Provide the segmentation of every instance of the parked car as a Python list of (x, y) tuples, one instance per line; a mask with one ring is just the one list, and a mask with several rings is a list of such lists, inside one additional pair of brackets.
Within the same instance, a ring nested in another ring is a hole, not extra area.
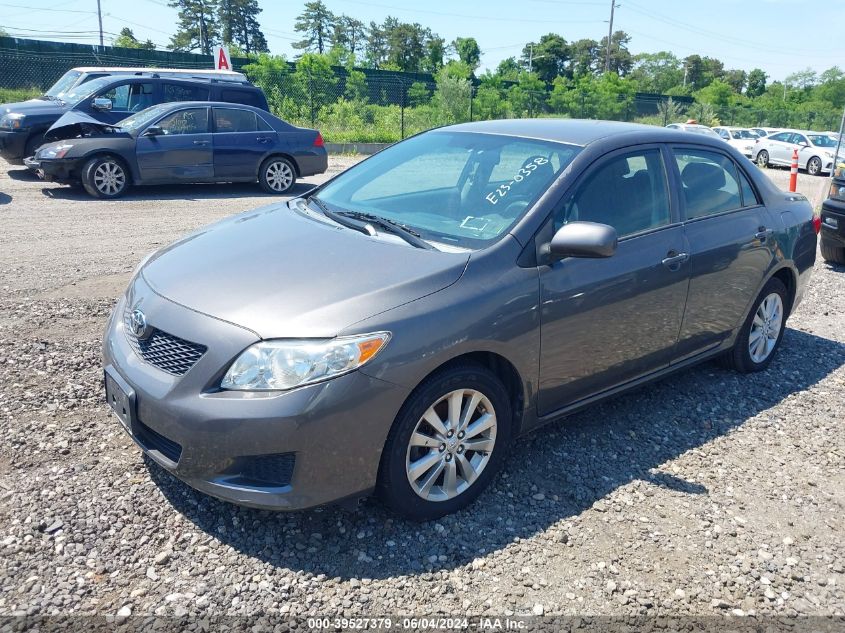
[[(837, 144), (836, 140), (823, 133), (808, 131), (784, 130), (775, 134), (757, 140), (752, 151), (752, 160), (764, 167), (770, 165), (790, 166), (792, 162), (793, 150), (798, 148), (798, 165), (800, 169), (805, 169), (809, 175), (820, 175), (831, 172)], [(844, 157), (840, 153), (840, 161)]]
[(817, 238), (810, 204), (801, 196), (780, 191), (732, 147), (710, 136), (616, 122), (539, 119), (465, 123), (428, 131), (387, 148), (299, 198), (223, 220), (149, 256), (139, 266), (108, 322), (103, 343), (106, 398), (124, 427), (152, 460), (199, 490), (240, 504), (291, 511), (376, 492), (400, 515), (423, 521), (456, 511), (478, 496), (502, 465), (516, 437), (593, 402), (718, 355), (741, 372), (761, 371), (773, 361), (789, 315), (803, 297), (815, 259)]
[(112, 125), (104, 124), (83, 113), (68, 113), (47, 132), (47, 138), (56, 140), (41, 146), (34, 157), (26, 159), (26, 165), (49, 181), (65, 183), (81, 183), (90, 195), (100, 198), (115, 198), (124, 194), (130, 185), (212, 182), (258, 182), (269, 193), (286, 193), (298, 178), (325, 172), (327, 168), (327, 154), (322, 137), (317, 130), (296, 127), (271, 115), (262, 109), (222, 102), (202, 102), (196, 101), (155, 105)]
[(209, 79), (179, 79), (148, 76), (105, 76), (80, 84), (51, 100), (33, 100), (0, 106), (0, 155), (8, 161), (18, 161), (33, 154), (44, 141), (44, 133), (66, 112), (81, 112), (104, 123), (112, 124), (154, 104), (178, 101), (220, 101), (244, 104), (268, 110), (266, 98), (260, 88), (247, 84)]
[(717, 138), (722, 138), (710, 128), (706, 126), (698, 124), (678, 123), (673, 123), (666, 126), (667, 128), (705, 135)]
[(757, 134), (758, 138), (762, 138), (781, 131), (779, 128), (771, 128), (755, 127), (749, 129), (756, 134)]
[(826, 261), (839, 264), (845, 264), (845, 171), (840, 168), (836, 170), (831, 183), (827, 199), (823, 202), (820, 217), (821, 226), (820, 239), (820, 249), (822, 256)]
[(746, 157), (751, 157), (755, 141), (758, 137), (749, 128), (733, 127), (715, 127), (710, 128), (715, 132), (725, 141), (737, 149)]

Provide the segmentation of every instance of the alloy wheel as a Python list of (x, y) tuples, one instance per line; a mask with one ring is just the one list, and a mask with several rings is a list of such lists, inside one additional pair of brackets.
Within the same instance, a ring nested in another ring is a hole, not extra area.
[(808, 174), (813, 175), (818, 175), (821, 170), (821, 162), (818, 158), (814, 157), (810, 159), (807, 165)]
[(126, 181), (126, 176), (122, 167), (117, 163), (113, 161), (107, 161), (98, 165), (95, 170), (93, 179), (96, 188), (103, 194), (109, 196), (113, 196), (119, 193), (125, 187)]
[(291, 185), (294, 179), (293, 171), (288, 163), (281, 161), (274, 161), (269, 164), (266, 169), (266, 180), (271, 189), (280, 192), (286, 191)]
[(755, 363), (762, 363), (770, 356), (777, 343), (783, 324), (783, 302), (779, 293), (771, 293), (765, 297), (758, 307), (753, 320), (749, 334), (748, 348), (751, 359)]
[(757, 164), (762, 167), (767, 166), (769, 161), (769, 157), (768, 153), (764, 150), (758, 153), (757, 160)]
[(428, 501), (445, 501), (456, 497), (464, 492), (474, 483), (490, 461), (496, 441), (497, 423), (496, 413), (489, 398), (479, 391), (472, 389), (459, 389), (446, 394), (430, 406), (418, 421), (411, 436), (406, 455), (406, 474), (412, 488), (418, 496)]

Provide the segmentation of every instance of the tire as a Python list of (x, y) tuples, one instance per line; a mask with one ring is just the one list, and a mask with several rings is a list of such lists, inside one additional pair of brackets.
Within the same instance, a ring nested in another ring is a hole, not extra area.
[(822, 175), (822, 164), (821, 160), (817, 157), (813, 155), (808, 161), (806, 165), (806, 170), (809, 175), (817, 176)]
[(769, 155), (766, 150), (762, 150), (757, 154), (756, 161), (757, 165), (764, 168), (769, 165)]
[(820, 243), (820, 249), (823, 259), (828, 262), (839, 264), (845, 264), (845, 247), (840, 247), (829, 245), (822, 240)]
[[(405, 518), (417, 521), (433, 520), (466, 507), (486, 488), (504, 462), (511, 445), (512, 415), (510, 399), (501, 381), (489, 370), (477, 364), (463, 364), (443, 369), (425, 380), (409, 397), (398, 414), (386, 441), (380, 466), (378, 488), (379, 495), (388, 507)], [(474, 407), (467, 423), (461, 426), (462, 415), (449, 416), (449, 411), (467, 408), (474, 403)], [(441, 424), (440, 433), (427, 420), (435, 420)], [(467, 447), (471, 440), (480, 450), (473, 450)], [(451, 485), (447, 479), (451, 472)]]
[(106, 155), (92, 157), (83, 167), (81, 171), (81, 178), (82, 184), (87, 193), (94, 197), (104, 199), (116, 199), (125, 193), (129, 186), (129, 174), (124, 162), (114, 156)]
[(259, 182), (263, 190), (269, 193), (276, 194), (283, 194), (287, 192), (292, 188), (296, 181), (296, 170), (291, 161), (283, 157), (275, 156), (267, 159), (263, 162), (259, 170)]
[[(769, 280), (760, 293), (738, 335), (733, 347), (725, 356), (726, 365), (742, 373), (747, 373), (761, 371), (767, 368), (776, 354), (783, 337), (789, 308), (788, 290), (779, 279), (774, 278)], [(763, 339), (762, 347), (752, 347), (753, 341)], [(779, 312), (779, 319), (776, 312), (769, 312), (766, 308), (773, 305)]]
[(26, 141), (25, 147), (24, 158), (32, 157), (40, 146), (44, 143), (44, 134), (36, 134)]

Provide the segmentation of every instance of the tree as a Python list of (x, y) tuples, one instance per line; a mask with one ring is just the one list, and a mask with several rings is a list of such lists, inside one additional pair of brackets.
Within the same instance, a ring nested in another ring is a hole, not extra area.
[(544, 108), (547, 96), (545, 83), (534, 73), (522, 72), (516, 85), (511, 86), (508, 90), (508, 100), (512, 114), (517, 117), (527, 116), (531, 117)]
[(366, 103), (368, 99), (368, 86), (365, 73), (359, 70), (355, 70), (350, 64), (347, 68), (344, 96), (349, 100), (360, 103)]
[(708, 57), (702, 57), (698, 55), (690, 55), (684, 59), (684, 65), (686, 76), (686, 83), (694, 91), (702, 89), (717, 79), (721, 79), (724, 74), (724, 65), (720, 60)]
[(134, 35), (133, 31), (127, 27), (121, 28), (121, 30), (119, 35), (112, 41), (112, 45), (116, 47), (151, 50), (156, 50), (156, 45), (149, 39), (145, 42), (139, 41)]
[(355, 18), (345, 15), (337, 16), (334, 26), (334, 30), (332, 36), (332, 47), (341, 49), (348, 58), (354, 63), (358, 55), (363, 53), (366, 37), (365, 26), (363, 22)]
[(704, 88), (698, 91), (695, 95), (697, 101), (709, 104), (718, 109), (724, 109), (728, 107), (732, 104), (735, 93), (731, 85), (721, 80), (717, 79)]
[[(432, 34), (429, 29), (424, 29), (420, 24), (399, 23), (387, 30), (387, 39), (388, 49), (387, 62), (404, 72), (416, 72), (420, 70), (422, 61), (425, 57), (425, 43)], [(385, 27), (389, 26), (385, 22)]]
[(322, 54), (327, 50), (334, 30), (335, 16), (321, 0), (306, 2), (303, 12), (298, 16), (293, 29), (303, 35), (303, 39), (293, 43), (293, 48), (307, 52), (314, 52)]
[(664, 127), (670, 123), (679, 121), (683, 113), (683, 107), (670, 97), (668, 99), (659, 103), (657, 107), (659, 113), (663, 120)]
[(469, 37), (465, 38), (459, 37), (453, 41), (453, 46), (460, 60), (469, 66), (474, 73), (480, 63), (481, 52), (478, 44), (475, 38)]
[(758, 97), (766, 92), (766, 83), (768, 76), (764, 71), (758, 68), (755, 68), (748, 73), (746, 93), (748, 97)]
[[(369, 27), (365, 47), (365, 55), (367, 64), (374, 68), (379, 68), (387, 61), (388, 46), (386, 30), (380, 25), (371, 20)], [(389, 16), (384, 23), (396, 19)]]
[(683, 80), (683, 64), (673, 53), (666, 51), (660, 51), (656, 53), (642, 53), (634, 56), (632, 70), (628, 76), (638, 82), (641, 91), (662, 94), (666, 94), (669, 90), (682, 84)]
[(741, 94), (746, 84), (748, 76), (744, 70), (732, 69), (725, 72), (723, 78), (724, 82), (730, 85), (734, 92)]
[(496, 75), (500, 77), (501, 79), (509, 81), (516, 81), (521, 70), (520, 66), (515, 57), (508, 57), (500, 62), (496, 70)]
[(413, 82), (409, 87), (407, 93), (408, 103), (413, 107), (419, 106), (429, 102), (431, 97), (431, 93), (426, 83), (422, 82)]
[(206, 55), (211, 55), (213, 47), (220, 43), (219, 25), (217, 20), (218, 6), (218, 0), (173, 0), (168, 6), (179, 9), (178, 16), (177, 33), (171, 37), (170, 49), (176, 51), (198, 51)]
[(469, 118), (470, 99), (472, 86), (468, 78), (472, 70), (463, 62), (450, 61), (441, 68), (436, 77), (437, 88), (434, 97), (435, 104), (446, 122), (451, 123), (465, 121)]
[(806, 90), (814, 86), (819, 81), (816, 72), (809, 67), (801, 71), (798, 71), (787, 76), (785, 82), (787, 85), (796, 87), (801, 89)]
[(446, 50), (445, 39), (432, 33), (428, 38), (425, 45), (425, 56), (422, 63), (422, 70), (435, 74), (443, 66)]
[[(621, 77), (627, 74), (631, 69), (633, 62), (633, 58), (627, 47), (631, 37), (622, 30), (613, 32), (611, 39), (610, 46), (609, 71), (615, 73)], [(604, 70), (607, 51), (607, 36), (604, 36), (599, 45), (599, 56)]]
[(521, 60), (523, 67), (535, 73), (540, 80), (550, 83), (559, 75), (566, 75), (568, 70), (568, 64), (571, 58), (571, 50), (565, 39), (559, 35), (552, 33), (541, 36), (539, 43), (529, 43), (523, 48)]
[(289, 98), (288, 91), (281, 88), (288, 88), (288, 77), (290, 70), (288, 63), (283, 56), (273, 56), (262, 52), (254, 61), (242, 67), (250, 81), (264, 91), (271, 109), (276, 114), (284, 117), (289, 114), (286, 108), (286, 98)]
[(258, 0), (219, 0), (219, 19), (222, 41), (235, 46), (244, 53), (248, 54), (255, 53), (269, 52), (267, 41), (258, 22), (258, 15), (262, 10), (258, 5)]
[(321, 108), (337, 100), (337, 79), (327, 56), (313, 53), (305, 53), (296, 61), (296, 70), (291, 77), (298, 93), (304, 96), (304, 104), (310, 109), (310, 118), (313, 124)]
[(600, 47), (598, 42), (593, 39), (582, 39), (572, 43), (571, 48), (570, 74), (576, 77), (593, 73), (604, 67), (604, 60), (600, 58)]

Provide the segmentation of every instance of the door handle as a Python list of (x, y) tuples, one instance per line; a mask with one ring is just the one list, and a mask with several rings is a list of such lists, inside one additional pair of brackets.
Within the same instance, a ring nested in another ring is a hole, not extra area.
[(768, 229), (764, 226), (760, 226), (757, 232), (754, 237), (759, 241), (764, 242), (772, 232), (772, 230)]
[(195, 145), (208, 145), (210, 142), (206, 140), (194, 140), (193, 143)]
[(257, 137), (257, 139), (256, 140), (261, 143), (267, 143), (271, 141), (271, 138), (269, 137)]
[(674, 251), (670, 251), (666, 258), (662, 259), (662, 264), (673, 270), (676, 269), (675, 267), (685, 262), (689, 259), (689, 253), (679, 253), (673, 255)]

